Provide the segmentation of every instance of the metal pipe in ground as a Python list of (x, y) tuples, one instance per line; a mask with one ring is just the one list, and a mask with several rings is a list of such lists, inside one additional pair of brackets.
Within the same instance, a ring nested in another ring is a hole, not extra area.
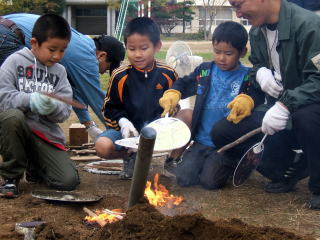
[(128, 207), (131, 207), (139, 202), (140, 199), (144, 196), (144, 192), (146, 185), (148, 175), (152, 157), (155, 142), (156, 138), (156, 132), (153, 128), (145, 127), (141, 131), (137, 155), (134, 168), (133, 177), (130, 190)]

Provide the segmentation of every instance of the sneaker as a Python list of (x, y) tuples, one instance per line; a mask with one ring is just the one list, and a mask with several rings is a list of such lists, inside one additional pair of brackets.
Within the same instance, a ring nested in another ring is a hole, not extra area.
[(137, 154), (135, 153), (131, 153), (127, 158), (123, 159), (123, 172), (122, 170), (119, 174), (119, 178), (122, 180), (128, 180), (132, 179), (134, 168), (136, 157)]
[(265, 192), (272, 193), (286, 193), (291, 192), (293, 191), (295, 186), (298, 181), (292, 179), (292, 180), (277, 182), (272, 181), (266, 184), (265, 188)]
[(165, 161), (164, 165), (163, 172), (162, 174), (167, 177), (175, 177), (175, 173), (177, 165), (177, 159), (173, 159), (172, 157), (168, 157)]
[(29, 173), (31, 172), (26, 171), (25, 174), (25, 182), (30, 183), (28, 184), (32, 184), (41, 183), (42, 181), (42, 179), (38, 176), (34, 174)]
[(311, 209), (320, 210), (320, 194), (312, 194), (309, 207)]
[(307, 177), (308, 176), (308, 172), (307, 161), (305, 161), (303, 153), (297, 153), (295, 157), (294, 161), (290, 167), (285, 171), (284, 176), (284, 180), (279, 182), (274, 182), (274, 181), (267, 183), (265, 187), (265, 191), (271, 193), (286, 193), (291, 192), (295, 189), (294, 188), (298, 181)]
[(19, 193), (19, 179), (5, 179), (3, 184), (0, 187), (0, 195), (1, 197), (12, 198), (18, 197)]

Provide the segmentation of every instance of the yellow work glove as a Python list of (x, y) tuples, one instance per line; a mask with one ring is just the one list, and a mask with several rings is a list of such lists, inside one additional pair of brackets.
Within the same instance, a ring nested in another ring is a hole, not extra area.
[(171, 115), (173, 114), (178, 103), (181, 97), (181, 93), (177, 90), (173, 89), (168, 89), (170, 90), (166, 90), (163, 95), (159, 100), (159, 102), (160, 106), (164, 109), (163, 114), (162, 112), (161, 117), (164, 117), (168, 112), (170, 116)]
[(240, 122), (241, 120), (250, 115), (251, 115), (251, 110), (252, 110), (254, 106), (254, 102), (252, 98), (249, 96), (245, 94), (240, 94), (234, 98), (227, 106), (230, 110), (231, 109), (230, 113), (227, 118), (227, 120), (236, 124)]

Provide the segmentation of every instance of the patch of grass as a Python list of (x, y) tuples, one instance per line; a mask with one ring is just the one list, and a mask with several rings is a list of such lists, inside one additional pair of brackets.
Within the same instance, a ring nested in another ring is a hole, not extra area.
[[(202, 53), (193, 53), (193, 55), (200, 56), (202, 56), (205, 62), (206, 61), (211, 61), (213, 57), (212, 58), (212, 53), (210, 52), (206, 53), (200, 52)], [(165, 62), (166, 55), (167, 51), (160, 51), (155, 55), (156, 59), (160, 61)]]
[[(210, 51), (206, 52), (196, 52), (192, 55), (199, 56), (203, 57), (203, 60), (204, 62), (208, 61), (212, 61), (213, 57), (213, 53), (212, 52), (210, 48)], [(166, 55), (167, 51), (160, 51), (155, 55), (156, 59), (160, 61), (165, 62)], [(249, 52), (248, 52), (245, 57), (241, 59), (241, 62), (245, 65), (250, 65), (248, 58), (250, 54)]]
[(105, 73), (101, 75), (100, 76), (100, 85), (101, 89), (105, 90), (106, 92), (107, 85), (110, 78), (108, 71), (107, 73)]

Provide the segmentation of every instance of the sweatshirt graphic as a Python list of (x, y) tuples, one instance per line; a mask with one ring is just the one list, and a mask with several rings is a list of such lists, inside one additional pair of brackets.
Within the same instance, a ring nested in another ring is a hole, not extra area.
[(49, 115), (44, 116), (32, 112), (30, 108), (30, 95), (34, 92), (52, 92), (59, 96), (72, 99), (72, 89), (67, 79), (67, 75), (64, 67), (58, 63), (50, 67), (45, 66), (37, 60), (29, 49), (26, 47), (9, 56), (0, 68), (0, 111), (4, 111), (10, 109), (19, 109), (25, 114), (28, 124), (33, 131), (39, 132), (52, 143), (65, 145), (65, 138), (62, 130), (58, 124), (64, 122), (69, 116), (71, 112), (71, 106), (61, 102), (57, 101), (57, 108)]

